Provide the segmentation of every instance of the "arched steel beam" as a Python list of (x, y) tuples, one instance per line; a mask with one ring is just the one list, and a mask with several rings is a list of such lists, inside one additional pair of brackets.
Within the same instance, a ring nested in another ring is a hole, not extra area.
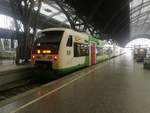
[[(142, 11), (144, 0), (142, 0), (141, 7), (140, 6), (138, 17), (139, 17), (140, 17), (140, 16), (142, 13)], [(136, 24), (140, 23), (139, 22), (139, 18), (138, 19), (137, 17), (137, 21)]]
[(142, 13), (138, 16), (136, 16), (130, 21), (131, 23), (135, 21), (139, 18), (143, 17), (150, 13), (150, 9), (149, 11), (144, 11), (146, 12)]
[[(130, 14), (131, 15), (132, 15), (138, 11), (139, 11), (142, 4), (139, 5), (131, 9)], [(150, 1), (145, 2), (143, 4), (143, 8), (146, 7), (150, 5)]]
[(146, 38), (150, 39), (150, 34), (139, 34), (137, 35), (136, 35), (132, 37), (131, 38), (131, 39), (140, 38)]
[(87, 32), (91, 34), (91, 35), (95, 35), (100, 34), (100, 32), (97, 28), (96, 30), (95, 27), (93, 24), (89, 23), (87, 18), (83, 16), (80, 16), (77, 14), (75, 9), (65, 2), (65, 0), (55, 0), (56, 4), (60, 7), (62, 11), (66, 16), (70, 24), (72, 29), (79, 31)]
[(150, 28), (149, 29), (150, 25), (150, 22), (148, 22), (144, 24), (144, 20), (143, 23), (139, 24), (141, 25), (131, 24), (130, 28), (131, 26), (131, 32), (132, 30), (133, 34), (140, 34), (138, 33), (147, 34), (149, 32)]
[[(145, 18), (141, 19), (140, 18), (140, 23), (141, 21), (140, 25), (143, 21), (144, 23)], [(135, 20), (131, 22), (130, 20), (131, 24), (135, 24), (137, 20)], [(146, 19), (149, 20), (150, 20), (150, 16), (149, 18)]]

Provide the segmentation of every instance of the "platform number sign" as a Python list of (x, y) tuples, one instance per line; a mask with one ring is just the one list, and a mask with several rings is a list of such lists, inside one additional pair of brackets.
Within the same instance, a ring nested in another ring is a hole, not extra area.
[(67, 50), (67, 55), (70, 55), (71, 53), (71, 51), (69, 50)]

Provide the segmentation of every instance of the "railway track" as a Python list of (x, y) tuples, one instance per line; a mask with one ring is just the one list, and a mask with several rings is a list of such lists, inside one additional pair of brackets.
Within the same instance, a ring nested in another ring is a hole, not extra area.
[(8, 99), (12, 97), (20, 94), (25, 92), (29, 90), (40, 86), (41, 85), (43, 84), (41, 84), (36, 82), (31, 79), (27, 79), (23, 80), (17, 81), (16, 82), (9, 84), (8, 84), (2, 87), (4, 87), (4, 88), (0, 90), (0, 101), (2, 101)]
[[(38, 72), (36, 72), (32, 69), (28, 69), (23, 71), (18, 71), (17, 73), (17, 71), (9, 73), (9, 75), (7, 75), (8, 73), (5, 75), (0, 75), (0, 77), (1, 77), (5, 77), (2, 79), (0, 78), (0, 82), (2, 81), (3, 83), (0, 84), (0, 102), (3, 101), (4, 101), (12, 97), (20, 94), (30, 90), (38, 87), (44, 84), (54, 80), (58, 78), (52, 78), (52, 79), (47, 81), (43, 81), (38, 79), (36, 79), (37, 75)], [(4, 78), (6, 80), (4, 81), (3, 80)], [(15, 80), (12, 81), (12, 79), (13, 79)], [(17, 78), (17, 79), (15, 78), (16, 76)], [(9, 78), (10, 80), (8, 80)]]
[(31, 67), (26, 68), (21, 69), (6, 71), (0, 72), (0, 101), (7, 99), (11, 97), (19, 94), (20, 93), (24, 92), (37, 86), (39, 86), (33, 79), (34, 74), (33, 73), (33, 68)]

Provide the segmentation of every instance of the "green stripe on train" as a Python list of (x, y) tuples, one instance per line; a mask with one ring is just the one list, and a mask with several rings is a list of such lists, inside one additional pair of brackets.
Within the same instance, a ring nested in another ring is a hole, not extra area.
[(67, 68), (56, 70), (53, 71), (58, 75), (62, 75), (70, 73), (78, 70), (87, 66), (86, 64), (80, 64), (82, 65), (78, 65)]
[(109, 55), (104, 55), (106, 54), (98, 56), (97, 55), (96, 62), (99, 63), (100, 63), (104, 61), (109, 59), (108, 56)]
[[(46, 69), (43, 73), (43, 70), (40, 74), (39, 72), (35, 74), (37, 75), (35, 76), (37, 80), (42, 81), (46, 81), (47, 80), (48, 81), (52, 79), (55, 79), (70, 73), (74, 72), (78, 70), (89, 66), (89, 56), (86, 56), (84, 64), (82, 64), (74, 66), (67, 68), (55, 70), (47, 70), (46, 72)], [(102, 55), (101, 59), (97, 60), (97, 63), (103, 62), (103, 61), (107, 60), (107, 57), (103, 56)]]
[(97, 44), (98, 46), (99, 44), (99, 39), (94, 38), (96, 37), (89, 36), (89, 41), (92, 42), (96, 42)]

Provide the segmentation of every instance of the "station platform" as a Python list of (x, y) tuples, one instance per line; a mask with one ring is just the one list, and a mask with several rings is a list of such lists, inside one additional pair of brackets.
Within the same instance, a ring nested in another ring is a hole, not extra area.
[(25, 65), (16, 65), (14, 61), (12, 60), (0, 60), (0, 76), (1, 74), (1, 73), (13, 71), (18, 70), (25, 69), (31, 67), (33, 67), (29, 64)]
[(33, 90), (27, 92), (27, 93), (11, 99), (9, 104), (0, 103), (0, 113), (150, 113), (150, 70), (143, 70), (143, 64), (138, 63), (134, 62), (133, 57), (126, 55), (120, 56), (100, 64), (95, 65), (90, 67), (71, 74), (52, 82)]
[(8, 88), (12, 88), (14, 85), (16, 81), (22, 80), (27, 78), (31, 76), (31, 74), (29, 74), (32, 70), (33, 66), (31, 64), (21, 65), (17, 65), (12, 61), (14, 60), (0, 60), (0, 91), (2, 91)]

